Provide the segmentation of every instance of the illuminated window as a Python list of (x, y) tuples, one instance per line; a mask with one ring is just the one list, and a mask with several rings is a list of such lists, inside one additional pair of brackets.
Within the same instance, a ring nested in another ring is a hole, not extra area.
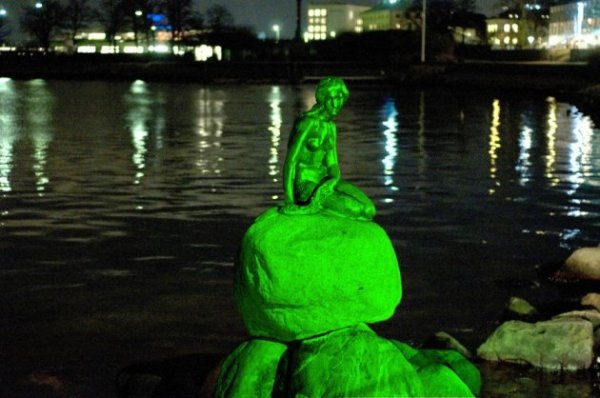
[(510, 37), (506, 36), (504, 39), (504, 44), (508, 44), (506, 45), (510, 44)]
[(321, 32), (323, 32), (323, 33), (327, 31), (325, 24), (324, 26), (323, 24), (320, 28)]
[(349, 11), (349, 19), (352, 19), (350, 20), (354, 19), (354, 13), (353, 11)]
[(330, 37), (334, 38), (336, 37), (336, 33), (335, 31), (331, 31), (330, 33)]
[(309, 9), (308, 12), (308, 16), (311, 17), (315, 16), (315, 10), (311, 9)]
[(325, 9), (321, 9), (321, 14), (322, 16), (326, 16), (327, 14), (327, 10)]
[(314, 31), (314, 27), (315, 26), (309, 25), (308, 29), (309, 33), (312, 33)]
[(316, 9), (315, 11), (314, 9), (314, 13), (313, 15), (317, 17), (320, 17), (321, 15), (321, 11), (320, 9)]
[(512, 40), (512, 44), (516, 45), (518, 43), (518, 39), (517, 38), (513, 38)]
[(504, 31), (505, 33), (509, 33), (510, 31), (510, 24), (504, 24)]
[(514, 32), (518, 32), (519, 28), (517, 24), (512, 24), (512, 29)]

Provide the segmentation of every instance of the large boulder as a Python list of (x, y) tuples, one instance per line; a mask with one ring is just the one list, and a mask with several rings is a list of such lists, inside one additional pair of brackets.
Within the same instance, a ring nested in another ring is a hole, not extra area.
[(221, 367), (214, 394), (214, 398), (244, 398), (248, 397), (263, 398), (272, 398), (277, 377), (279, 362), (287, 349), (287, 345), (272, 341), (260, 339), (252, 339), (241, 344), (227, 357)]
[(477, 354), (485, 360), (524, 363), (550, 370), (574, 370), (590, 368), (594, 355), (593, 350), (594, 343), (592, 322), (579, 318), (558, 318), (548, 321), (533, 323), (528, 323), (520, 321), (508, 321), (499, 326), (479, 348)]
[(588, 247), (584, 248), (581, 248), (572, 253), (555, 275), (557, 279), (567, 278), (568, 279), (577, 279), (600, 280), (600, 247)]
[(401, 298), (401, 284), (398, 262), (391, 242), (383, 229), (371, 221), (354, 220), (324, 213), (308, 215), (282, 215), (275, 209), (271, 209), (258, 218), (245, 235), (236, 267), (235, 297), (245, 324), (251, 335), (272, 338), (282, 341), (299, 340), (362, 322), (370, 323), (382, 321), (392, 316)]

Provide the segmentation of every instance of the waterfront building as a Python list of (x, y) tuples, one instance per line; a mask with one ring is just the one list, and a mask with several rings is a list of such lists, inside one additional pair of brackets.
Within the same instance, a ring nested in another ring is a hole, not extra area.
[(550, 7), (549, 44), (551, 47), (574, 48), (591, 48), (600, 46), (600, 0), (589, 0), (573, 2)]
[(305, 41), (318, 40), (324, 40), (330, 38), (335, 38), (339, 33), (348, 32), (355, 32), (359, 33), (363, 31), (363, 22), (360, 15), (370, 7), (366, 6), (362, 6), (339, 1), (311, 1), (308, 6), (307, 16), (308, 28), (304, 35)]
[(412, 4), (412, 0), (386, 0), (380, 4), (362, 13), (363, 25), (365, 31), (397, 30), (417, 30), (416, 18), (409, 18), (407, 11)]
[(540, 6), (536, 4), (526, 4), (519, 10), (509, 10), (496, 17), (486, 19), (486, 24), (488, 43), (492, 49), (514, 50), (515, 49), (538, 49), (547, 47), (548, 43), (548, 28), (549, 16), (547, 11), (542, 10)]

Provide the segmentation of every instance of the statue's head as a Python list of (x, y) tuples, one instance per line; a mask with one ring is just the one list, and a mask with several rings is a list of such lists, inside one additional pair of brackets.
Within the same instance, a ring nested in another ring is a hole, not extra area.
[(348, 98), (349, 92), (345, 84), (342, 79), (335, 77), (327, 77), (320, 81), (316, 89), (316, 98), (317, 104), (323, 108), (331, 117), (337, 116), (337, 115)]

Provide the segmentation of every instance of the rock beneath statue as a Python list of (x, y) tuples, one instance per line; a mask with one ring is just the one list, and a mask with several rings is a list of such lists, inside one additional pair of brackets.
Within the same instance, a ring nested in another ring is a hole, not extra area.
[(486, 360), (524, 363), (549, 370), (574, 370), (590, 368), (593, 358), (593, 324), (587, 320), (581, 319), (563, 318), (534, 323), (528, 323), (520, 321), (508, 321), (499, 326), (479, 348), (477, 352), (478, 356)]
[(599, 311), (600, 311), (600, 294), (598, 293), (588, 293), (581, 299), (580, 304), (583, 306), (591, 307)]
[(596, 280), (600, 280), (600, 247), (588, 247), (586, 248), (581, 248), (572, 253), (570, 257), (565, 262), (563, 266), (558, 270), (554, 276), (555, 279), (573, 279)]
[(451, 335), (443, 331), (441, 331), (434, 334), (424, 341), (422, 348), (427, 348), (449, 350), (453, 350), (459, 353), (466, 358), (472, 358), (472, 353), (467, 348)]
[(379, 337), (365, 325), (357, 325), (299, 342), (298, 346), (290, 349), (286, 364), (287, 372), (289, 376), (289, 385), (281, 389), (289, 396), (316, 397), (340, 397), (425, 396), (448, 397), (473, 396), (470, 390), (451, 369), (437, 362), (429, 361), (418, 369), (414, 364), (410, 363), (395, 342)]
[(260, 339), (253, 339), (243, 343), (235, 349), (233, 353), (229, 355), (222, 365), (216, 386), (214, 397), (219, 398), (244, 398), (248, 397), (259, 398), (271, 398), (277, 378), (278, 365), (284, 353), (287, 349), (287, 345), (272, 341)]
[(251, 335), (272, 338), (282, 341), (299, 340), (363, 322), (372, 323), (384, 320), (392, 316), (401, 298), (401, 284), (398, 262), (392, 245), (385, 231), (378, 225), (369, 221), (354, 220), (324, 213), (309, 215), (282, 215), (275, 209), (271, 209), (258, 218), (245, 235), (236, 267), (235, 295), (242, 317)]

